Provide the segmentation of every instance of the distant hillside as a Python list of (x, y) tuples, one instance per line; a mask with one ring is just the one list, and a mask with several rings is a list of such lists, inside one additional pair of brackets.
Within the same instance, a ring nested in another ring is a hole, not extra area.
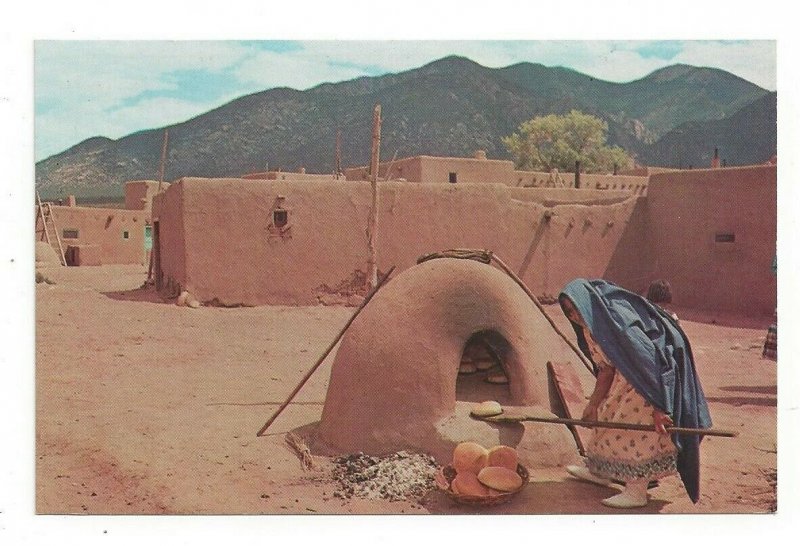
[[(236, 176), (265, 168), (291, 170), (304, 166), (310, 172), (333, 172), (335, 132), (341, 128), (343, 166), (369, 163), (372, 106), (379, 101), (383, 108), (382, 156), (419, 154), (464, 156), (484, 148), (490, 158), (508, 158), (500, 139), (514, 131), (521, 122), (537, 115), (566, 112), (574, 108), (600, 116), (609, 123), (609, 140), (642, 157), (662, 157), (650, 149), (652, 144), (688, 122), (726, 119), (769, 92), (722, 70), (677, 65), (659, 70), (637, 81), (621, 84), (598, 80), (568, 69), (524, 63), (498, 69), (489, 69), (462, 57), (447, 57), (416, 69), (400, 73), (324, 84), (305, 91), (277, 88), (245, 96), (187, 121), (169, 127), (169, 155), (165, 177), (168, 181), (183, 176)], [(124, 181), (157, 177), (164, 128), (157, 128), (128, 135), (116, 141), (97, 136), (36, 164), (36, 185), (44, 197), (71, 193), (81, 196), (120, 195)], [(751, 142), (770, 139), (755, 130), (769, 130), (769, 123), (740, 128), (741, 139)], [(742, 163), (731, 154), (729, 164)]]
[(738, 112), (727, 118), (702, 123), (696, 122), (688, 122), (670, 131), (644, 152), (642, 159), (647, 163), (653, 165), (679, 167), (707, 167), (712, 160), (714, 147), (718, 148), (720, 156), (729, 166), (738, 165), (763, 163), (776, 154), (777, 144), (777, 94), (773, 91), (747, 105)]

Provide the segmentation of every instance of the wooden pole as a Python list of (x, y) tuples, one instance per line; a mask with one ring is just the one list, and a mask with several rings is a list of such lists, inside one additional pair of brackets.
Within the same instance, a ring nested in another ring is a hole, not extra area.
[[(654, 426), (650, 425), (605, 421), (590, 421), (575, 419), (552, 417), (543, 417), (528, 415), (500, 415), (484, 417), (477, 416), (470, 414), (473, 418), (489, 422), (502, 423), (516, 423), (526, 421), (577, 426), (582, 426), (590, 428), (605, 428), (642, 431), (654, 432)], [(667, 426), (665, 431), (672, 433), (691, 435), (717, 436), (722, 437), (737, 437), (739, 432), (716, 429), (707, 429)]]
[(569, 346), (575, 353), (587, 369), (594, 375), (593, 368), (581, 351), (571, 342), (548, 315), (541, 304), (535, 296), (524, 283), (496, 254), (492, 253), (492, 258), (500, 268), (514, 280), (524, 291), (542, 313), (551, 326), (556, 332)]
[(368, 286), (373, 287), (377, 286), (377, 256), (376, 243), (378, 224), (378, 190), (377, 185), (380, 154), (381, 116), (381, 107), (378, 103), (374, 108), (373, 117), (373, 125), (371, 159), (370, 167), (371, 185), (371, 205), (367, 229), (369, 258), (368, 256), (368, 265), (367, 280)]
[(265, 432), (290, 403), (317, 369), (321, 366), (325, 359), (333, 349), (343, 336), (346, 331), (355, 319), (366, 306), (375, 294), (388, 279), (396, 267), (392, 266), (384, 276), (379, 281), (366, 297), (359, 307), (340, 331), (336, 337), (327, 348), (312, 367), (301, 380), (300, 382), (276, 411), (257, 433), (257, 436), (263, 436)]
[(337, 130), (336, 136), (335, 147), (335, 178), (337, 181), (340, 177), (342, 171), (341, 168), (341, 130)]
[(161, 193), (162, 184), (164, 179), (165, 167), (169, 135), (167, 127), (164, 132), (161, 157), (159, 171), (159, 183), (157, 193)]

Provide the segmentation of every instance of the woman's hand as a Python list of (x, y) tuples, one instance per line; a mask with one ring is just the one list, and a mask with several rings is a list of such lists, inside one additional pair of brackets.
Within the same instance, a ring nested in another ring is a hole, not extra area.
[(670, 416), (654, 408), (653, 413), (653, 418), (656, 432), (660, 434), (668, 434), (666, 427), (673, 426), (673, 422)]
[(584, 410), (582, 415), (581, 420), (588, 421), (598, 421), (598, 404), (591, 402), (589, 402)]

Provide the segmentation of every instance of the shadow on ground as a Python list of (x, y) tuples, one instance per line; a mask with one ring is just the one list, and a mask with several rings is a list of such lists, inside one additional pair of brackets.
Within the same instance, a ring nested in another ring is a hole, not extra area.
[(772, 407), (777, 407), (777, 398), (741, 397), (706, 397), (706, 400), (710, 402), (716, 402), (731, 405), (736, 407), (746, 405)]
[(113, 291), (101, 292), (101, 294), (113, 300), (155, 303), (164, 304), (173, 302), (160, 296), (153, 286), (149, 286), (147, 287), (142, 287), (130, 290), (120, 291)]
[(741, 392), (757, 394), (762, 394), (777, 395), (777, 385), (751, 386), (741, 386), (735, 385), (733, 386), (723, 386), (719, 387), (719, 390), (730, 392)]
[[(531, 482), (517, 495), (507, 503), (497, 506), (484, 507), (466, 506), (457, 503), (440, 490), (431, 491), (422, 501), (423, 506), (432, 514), (459, 514), (468, 515), (483, 514), (487, 515), (520, 514), (640, 514), (659, 513), (669, 503), (659, 500), (652, 500), (643, 508), (622, 510), (606, 507), (600, 501), (615, 494), (618, 490), (585, 483), (566, 477), (563, 481), (547, 481)], [(596, 501), (588, 505), (587, 500)]]

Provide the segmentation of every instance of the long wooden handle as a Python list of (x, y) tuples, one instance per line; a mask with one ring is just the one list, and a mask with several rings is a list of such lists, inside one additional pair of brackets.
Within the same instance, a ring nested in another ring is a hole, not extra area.
[[(541, 417), (529, 415), (508, 415), (502, 414), (494, 416), (478, 416), (471, 414), (473, 418), (489, 422), (504, 423), (514, 423), (526, 421), (589, 427), (644, 431), (651, 432), (655, 431), (653, 425), (636, 424), (606, 421), (589, 421), (577, 419), (550, 417)], [(665, 427), (669, 433), (726, 437), (737, 437), (739, 432), (716, 429), (705, 429), (682, 427)]]
[(262, 436), (269, 427), (285, 409), (314, 373), (321, 365), (332, 350), (340, 340), (354, 320), (386, 281), (394, 270), (396, 266), (392, 266), (385, 275), (381, 278), (373, 289), (367, 295), (358, 308), (339, 332), (335, 339), (331, 343), (310, 370), (306, 374), (284, 402), (280, 406), (270, 418), (257, 433), (258, 437)]
[(492, 258), (502, 270), (510, 276), (523, 290), (529, 297), (541, 312), (556, 332), (569, 346), (575, 353), (587, 369), (594, 375), (593, 368), (582, 353), (565, 335), (557, 326), (553, 320), (548, 315), (541, 304), (535, 296), (519, 277), (496, 255), (492, 252)]

